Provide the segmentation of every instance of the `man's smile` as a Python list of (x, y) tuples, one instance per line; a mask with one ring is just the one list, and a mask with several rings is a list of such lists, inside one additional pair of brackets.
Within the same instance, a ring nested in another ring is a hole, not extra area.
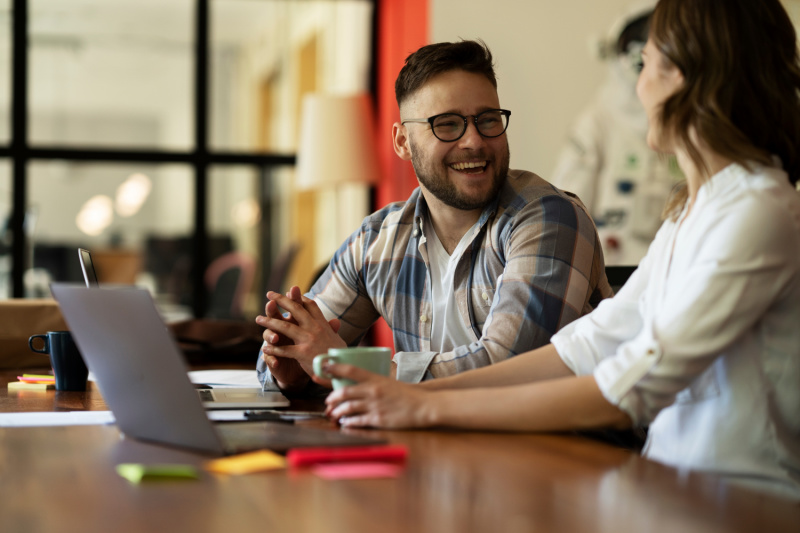
[(471, 173), (479, 173), (484, 171), (487, 165), (487, 161), (483, 160), (484, 161), (463, 162), (459, 162), (453, 163), (449, 165), (452, 169), (460, 172)]

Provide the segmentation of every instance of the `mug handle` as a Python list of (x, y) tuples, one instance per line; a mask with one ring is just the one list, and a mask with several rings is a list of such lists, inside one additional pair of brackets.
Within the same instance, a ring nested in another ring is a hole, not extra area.
[(320, 354), (315, 357), (313, 361), (313, 369), (315, 374), (320, 377), (324, 379), (332, 379), (333, 377), (324, 371), (324, 367), (327, 363), (331, 362), (335, 362), (337, 358), (328, 354)]
[[(49, 353), (49, 339), (48, 335), (44, 334), (39, 334), (29, 337), (29, 348), (33, 351), (37, 353), (48, 355)], [(43, 341), (43, 349), (41, 350), (34, 348), (33, 343), (34, 339), (36, 339), (40, 337)]]

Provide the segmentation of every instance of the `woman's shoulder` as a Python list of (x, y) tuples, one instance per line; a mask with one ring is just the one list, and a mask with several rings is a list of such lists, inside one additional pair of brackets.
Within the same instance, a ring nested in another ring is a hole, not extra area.
[(723, 195), (722, 200), (737, 206), (737, 210), (742, 216), (761, 217), (777, 221), (791, 231), (800, 235), (800, 194), (789, 181), (786, 172), (779, 168), (753, 164), (752, 168), (746, 168), (736, 165), (734, 176), (732, 181), (734, 186), (729, 189), (728, 194)]
[(790, 183), (784, 171), (778, 168), (755, 165), (750, 169), (735, 164), (723, 177), (725, 179), (710, 183), (709, 198), (706, 204), (704, 216), (708, 231), (715, 235), (726, 234), (741, 247), (756, 249), (785, 247), (787, 252), (800, 252), (800, 195)]

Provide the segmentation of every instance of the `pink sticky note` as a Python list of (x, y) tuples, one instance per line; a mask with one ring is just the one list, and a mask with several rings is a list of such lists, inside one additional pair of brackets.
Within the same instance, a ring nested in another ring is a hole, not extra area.
[(334, 463), (317, 465), (312, 468), (312, 472), (318, 476), (329, 480), (346, 479), (380, 478), (397, 477), (403, 469), (402, 465), (374, 462), (361, 462), (359, 463)]

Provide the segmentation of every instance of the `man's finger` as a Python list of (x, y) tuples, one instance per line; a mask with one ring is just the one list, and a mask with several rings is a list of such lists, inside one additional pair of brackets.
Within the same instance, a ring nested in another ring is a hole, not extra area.
[(267, 293), (267, 298), (278, 305), (281, 308), (289, 312), (294, 316), (296, 321), (300, 323), (305, 317), (309, 316), (308, 313), (302, 304), (291, 299), (282, 294), (271, 291)]
[(287, 296), (294, 301), (300, 303), (302, 302), (302, 296), (303, 298), (302, 292), (298, 286), (294, 286), (288, 291)]
[(302, 296), (302, 304), (307, 312), (314, 318), (318, 320), (326, 320), (324, 316), (317, 303), (312, 299)]
[[(265, 333), (268, 331), (274, 334), (277, 334), (290, 340), (295, 341), (298, 334), (302, 333), (302, 329), (294, 323), (278, 319), (265, 318), (261, 320), (256, 320), (259, 324), (266, 328)], [(271, 344), (277, 344), (277, 342), (272, 342), (264, 335), (264, 339)]]

